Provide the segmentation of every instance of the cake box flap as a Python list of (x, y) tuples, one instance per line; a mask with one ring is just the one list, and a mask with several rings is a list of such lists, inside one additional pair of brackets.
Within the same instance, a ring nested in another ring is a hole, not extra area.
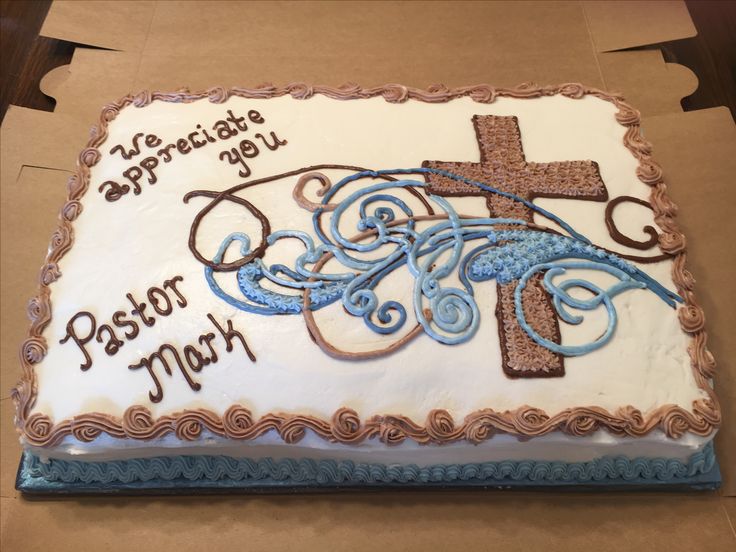
[[(692, 71), (683, 65), (671, 63), (664, 63), (661, 50), (657, 49), (648, 49), (598, 53), (598, 61), (608, 89), (627, 91), (628, 100), (645, 116), (681, 113), (681, 99), (693, 93), (698, 88), (698, 79)], [(673, 86), (672, 93), (663, 94), (662, 91)]]
[[(140, 52), (151, 46), (146, 42), (150, 35), (155, 40), (171, 40), (181, 27), (173, 24), (169, 32), (163, 27), (155, 27), (153, 22), (170, 20), (173, 13), (178, 13), (176, 22), (192, 22), (190, 15), (198, 8), (180, 4), (176, 7), (145, 1), (62, 1), (54, 1), (41, 31), (42, 35), (81, 44), (116, 50)], [(610, 1), (591, 2), (587, 1), (565, 3), (583, 14), (596, 51), (605, 52), (647, 45), (694, 36), (696, 32), (684, 2), (677, 0), (656, 2), (642, 1), (622, 3)], [(397, 19), (395, 15), (408, 13), (400, 6), (381, 3), (381, 8), (351, 3), (351, 8), (345, 8), (345, 13), (361, 19), (366, 32), (371, 31), (371, 19), (376, 20), (376, 11), (380, 11), (381, 20)], [(470, 9), (491, 10), (504, 15), (504, 20), (519, 24), (515, 16), (513, 2), (496, 2), (494, 7), (470, 7)], [(319, 2), (303, 2), (304, 7), (295, 9), (317, 18), (324, 5)], [(257, 5), (259, 16), (254, 19), (253, 26), (267, 18), (268, 10), (280, 11), (285, 8)], [(358, 27), (348, 20), (339, 28), (332, 28), (332, 33), (354, 33)], [(570, 27), (574, 24), (570, 19), (570, 14), (562, 14), (557, 18), (558, 26)], [(437, 20), (437, 26), (446, 24), (446, 13), (455, 14), (465, 11), (451, 8)], [(231, 25), (240, 17), (251, 21), (251, 13), (237, 14), (233, 22), (232, 9), (228, 15)], [(557, 10), (565, 11), (558, 1), (555, 5)], [(429, 11), (444, 9), (436, 6)], [(215, 10), (228, 8), (219, 5)], [(577, 25), (582, 31), (586, 25)], [(239, 39), (228, 37), (229, 42)], [(294, 7), (290, 6), (288, 11), (294, 12)], [(303, 17), (302, 12), (293, 17)], [(416, 14), (408, 11), (413, 18)]]
[[(628, 84), (621, 73), (652, 75), (658, 68), (647, 61), (647, 51), (628, 52), (616, 68), (604, 52), (689, 36), (693, 25), (682, 2), (608, 2), (466, 3), (460, 11), (455, 5), (430, 3), (417, 10), (417, 4), (382, 3), (327, 4), (316, 2), (250, 4), (254, 9), (243, 9), (239, 3), (210, 3), (206, 13), (200, 13), (196, 3), (100, 2), (54, 2), (41, 34), (131, 53), (139, 59), (129, 88), (174, 89), (178, 87), (207, 88), (215, 80), (224, 86), (260, 83), (243, 81), (244, 74), (275, 82), (299, 81), (338, 84), (355, 79), (355, 66), (372, 68), (362, 76), (360, 85), (376, 85), (394, 81), (424, 87), (437, 81), (436, 66), (443, 66), (442, 82), (449, 86), (488, 81), (489, 74), (496, 86), (513, 86), (521, 82), (578, 82), (609, 89)], [(693, 88), (693, 76), (668, 73), (665, 86), (653, 86), (650, 80), (642, 90), (657, 90), (647, 102), (637, 96), (639, 86), (626, 87), (629, 99), (646, 114), (653, 106), (660, 114), (677, 108), (677, 102)], [(483, 33), (469, 40), (465, 28), (468, 21), (483, 21)], [(319, 26), (330, 28), (329, 32), (314, 34)], [(311, 26), (293, 24), (302, 20), (314, 21)], [(181, 64), (183, 52), (187, 53), (187, 64)], [(412, 33), (403, 32), (410, 21)], [(533, 8), (536, 17), (525, 16)], [(310, 45), (294, 50), (294, 44)], [(400, 62), (411, 57), (411, 64)]]
[[(736, 314), (732, 299), (723, 297), (723, 291), (734, 288), (733, 276), (736, 265), (733, 255), (722, 255), (729, 248), (729, 237), (736, 236), (736, 220), (733, 215), (733, 200), (713, 201), (714, 197), (732, 198), (734, 194), (731, 175), (736, 174), (736, 128), (728, 108), (721, 107), (673, 115), (656, 116), (643, 120), (643, 128), (647, 137), (657, 144), (655, 154), (664, 167), (669, 192), (674, 202), (683, 207), (678, 218), (688, 238), (690, 269), (697, 277), (698, 294), (707, 316), (709, 339), (718, 363), (715, 385), (720, 398), (724, 422), (716, 438), (716, 449), (722, 466), (723, 484), (721, 491), (725, 496), (736, 496), (736, 393), (736, 365), (732, 360), (736, 352), (730, 329), (736, 327)], [(692, 147), (696, 142), (705, 149)]]
[[(10, 105), (0, 130), (2, 149), (0, 153), (0, 180), (2, 184), (2, 215), (0, 219), (3, 256), (1, 284), (3, 300), (3, 317), (15, 311), (15, 323), (3, 318), (3, 369), (0, 377), (1, 399), (10, 401), (9, 388), (20, 373), (9, 343), (13, 339), (19, 339), (25, 333), (27, 320), (24, 315), (28, 299), (37, 289), (38, 258), (48, 246), (48, 239), (57, 224), (56, 217), (59, 206), (66, 195), (66, 181), (74, 170), (78, 147), (69, 142), (75, 140), (86, 141), (88, 127), (69, 117)], [(63, 139), (66, 134), (70, 140)]]
[(40, 35), (85, 45), (120, 51), (143, 51), (148, 37), (152, 19), (157, 8), (157, 3), (153, 1), (138, 0), (66, 1), (62, 0), (53, 2), (41, 29)]
[(624, 3), (612, 1), (581, 1), (596, 50), (600, 52), (608, 52), (638, 47), (696, 36), (696, 29), (689, 15), (685, 2), (675, 0), (673, 1), (631, 1)]

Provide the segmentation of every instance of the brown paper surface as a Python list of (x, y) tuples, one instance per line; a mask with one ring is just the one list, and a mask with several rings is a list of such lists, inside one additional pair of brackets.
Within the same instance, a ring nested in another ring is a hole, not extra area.
[[(112, 50), (78, 48), (70, 65), (51, 71), (42, 82), (42, 90), (58, 100), (54, 114), (11, 107), (3, 124), (0, 192), (2, 201), (2, 307), (0, 467), (0, 547), (4, 550), (298, 550), (367, 549), (432, 550), (650, 550), (728, 550), (736, 543), (736, 500), (720, 495), (736, 495), (736, 427), (733, 329), (734, 325), (733, 258), (727, 255), (734, 232), (733, 216), (736, 133), (727, 109), (715, 109), (682, 114), (678, 101), (697, 87), (696, 77), (684, 67), (664, 63), (658, 50), (610, 51), (693, 35), (692, 23), (682, 2), (403, 3), (393, 3), (81, 2), (56, 2), (43, 27), (42, 34)], [(451, 86), (485, 82), (504, 87), (531, 80), (542, 84), (572, 81), (621, 92), (644, 114), (643, 130), (655, 147), (654, 156), (663, 166), (672, 197), (683, 208), (679, 218), (689, 241), (689, 265), (698, 280), (697, 292), (707, 314), (711, 348), (719, 364), (716, 381), (725, 423), (716, 440), (725, 483), (721, 493), (661, 493), (395, 492), (263, 497), (101, 498), (41, 501), (25, 500), (12, 488), (20, 450), (12, 424), (13, 407), (7, 392), (18, 374), (17, 348), (27, 324), (24, 305), (36, 286), (36, 278), (64, 193), (65, 179), (103, 105), (131, 91), (289, 82), (295, 80), (336, 85), (352, 80), (366, 86), (394, 82), (422, 87), (439, 81)]]
[(72, 1), (54, 1), (40, 32), (44, 36), (72, 42), (116, 50), (142, 51), (149, 33), (150, 23), (156, 7), (156, 2), (140, 0), (76, 0)]
[(644, 134), (655, 146), (653, 155), (663, 167), (669, 195), (680, 208), (677, 219), (688, 239), (688, 268), (695, 275), (698, 300), (706, 314), (706, 327), (709, 337), (709, 346), (718, 363), (716, 387), (722, 410), (724, 423), (716, 438), (717, 454), (722, 466), (724, 481), (722, 491), (724, 495), (736, 496), (736, 371), (733, 360), (736, 354), (732, 328), (736, 328), (736, 312), (733, 298), (736, 291), (733, 274), (735, 269), (732, 240), (736, 234), (736, 221), (733, 210), (736, 198), (733, 188), (733, 176), (736, 172), (736, 130), (727, 107), (717, 108), (643, 119), (642, 126)]
[(695, 36), (697, 33), (684, 2), (675, 1), (630, 0), (623, 5), (619, 2), (583, 1), (586, 17), (597, 51), (606, 52), (653, 44)]

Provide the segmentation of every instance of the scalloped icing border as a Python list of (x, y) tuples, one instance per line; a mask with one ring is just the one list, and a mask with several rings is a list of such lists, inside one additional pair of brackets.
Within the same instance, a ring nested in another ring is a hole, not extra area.
[(54, 483), (119, 484), (155, 481), (215, 481), (221, 486), (229, 486), (237, 482), (269, 480), (294, 484), (301, 483), (314, 483), (320, 485), (342, 484), (445, 483), (475, 481), (584, 484), (589, 482), (657, 480), (663, 482), (674, 482), (709, 472), (715, 465), (714, 444), (710, 443), (701, 451), (693, 454), (686, 460), (642, 457), (631, 459), (624, 456), (606, 457), (583, 462), (535, 461), (531, 460), (503, 461), (463, 464), (440, 464), (421, 467), (414, 465), (391, 465), (326, 459), (320, 460), (309, 459), (235, 458), (224, 456), (187, 456), (157, 457), (105, 462), (88, 462), (51, 459), (45, 463), (34, 455), (27, 455), (22, 465), (28, 477)]
[[(78, 157), (77, 169), (68, 182), (68, 197), (59, 214), (59, 225), (52, 237), (45, 263), (41, 269), (39, 294), (29, 302), (28, 313), (31, 323), (27, 337), (21, 346), (22, 378), (12, 392), (16, 408), (16, 428), (28, 446), (52, 446), (68, 435), (88, 443), (104, 433), (112, 437), (149, 440), (173, 433), (182, 440), (195, 441), (204, 430), (236, 440), (252, 439), (275, 429), (286, 443), (296, 443), (310, 430), (327, 441), (352, 444), (376, 437), (390, 446), (408, 439), (421, 443), (481, 442), (500, 432), (527, 438), (558, 431), (575, 436), (588, 435), (601, 428), (617, 436), (640, 436), (660, 428), (669, 438), (678, 438), (688, 432), (703, 436), (710, 435), (721, 423), (720, 407), (710, 382), (714, 373), (715, 361), (707, 346), (704, 314), (694, 297), (694, 279), (686, 268), (686, 239), (675, 223), (676, 206), (667, 196), (661, 168), (651, 158), (652, 145), (640, 134), (640, 113), (625, 102), (621, 96), (574, 83), (542, 87), (527, 83), (508, 89), (481, 85), (453, 88), (435, 84), (426, 90), (391, 84), (370, 88), (349, 84), (339, 87), (311, 86), (301, 82), (278, 87), (268, 84), (251, 89), (217, 87), (194, 93), (184, 90), (172, 93), (143, 91), (136, 95), (128, 95), (103, 109), (98, 124), (92, 127), (88, 144)], [(38, 381), (33, 366), (46, 355), (46, 342), (41, 333), (51, 320), (50, 284), (60, 277), (58, 262), (73, 245), (73, 222), (82, 211), (81, 199), (89, 185), (90, 168), (99, 161), (101, 154), (98, 148), (107, 139), (107, 126), (126, 106), (144, 107), (154, 101), (180, 102), (187, 103), (206, 98), (212, 103), (222, 103), (232, 96), (248, 98), (272, 98), (288, 94), (297, 99), (307, 99), (317, 94), (340, 100), (362, 99), (382, 96), (387, 102), (400, 103), (411, 99), (432, 103), (441, 103), (466, 96), (480, 103), (491, 103), (498, 97), (533, 98), (560, 94), (576, 100), (591, 95), (612, 103), (618, 108), (616, 119), (626, 130), (624, 144), (638, 160), (637, 177), (652, 189), (650, 197), (655, 221), (662, 231), (659, 240), (660, 249), (673, 256), (672, 277), (678, 293), (686, 300), (678, 315), (682, 329), (693, 337), (688, 348), (695, 381), (708, 397), (693, 402), (691, 412), (677, 405), (663, 405), (646, 415), (632, 406), (621, 407), (613, 413), (598, 407), (575, 407), (550, 415), (529, 405), (504, 413), (485, 408), (471, 413), (458, 426), (446, 410), (432, 410), (423, 425), (401, 415), (377, 415), (362, 422), (355, 411), (342, 407), (329, 420), (303, 415), (269, 413), (255, 421), (247, 408), (233, 404), (222, 417), (209, 410), (187, 410), (154, 419), (147, 407), (135, 405), (127, 409), (122, 418), (100, 413), (88, 413), (55, 423), (47, 414), (30, 413), (36, 401)]]

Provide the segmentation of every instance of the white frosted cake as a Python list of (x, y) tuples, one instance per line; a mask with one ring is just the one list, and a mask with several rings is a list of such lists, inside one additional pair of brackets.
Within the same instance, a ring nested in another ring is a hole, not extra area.
[(17, 427), (25, 450), (17, 486), (26, 491), (305, 486), (686, 483), (718, 479), (711, 443), (721, 417), (711, 385), (714, 363), (706, 347), (703, 314), (693, 295), (693, 279), (685, 267), (685, 239), (674, 222), (675, 208), (639, 128), (639, 114), (618, 96), (579, 85), (413, 89), (402, 86), (336, 88), (296, 85), (131, 95), (105, 108), (79, 161), (41, 276), (40, 292), (30, 303), (31, 328), (22, 348), (23, 378), (15, 390)]

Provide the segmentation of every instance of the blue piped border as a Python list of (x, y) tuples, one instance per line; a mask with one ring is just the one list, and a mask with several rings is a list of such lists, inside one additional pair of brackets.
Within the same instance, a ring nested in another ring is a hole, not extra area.
[(428, 466), (369, 464), (330, 460), (310, 460), (238, 459), (222, 456), (188, 456), (160, 457), (110, 462), (91, 462), (52, 460), (46, 463), (26, 451), (22, 457), (16, 484), (17, 490), (30, 494), (136, 492), (200, 490), (219, 491), (320, 490), (374, 487), (553, 487), (576, 486), (664, 487), (675, 486), (706, 490), (720, 487), (721, 477), (711, 442), (702, 451), (693, 455), (685, 462), (673, 459), (608, 457), (586, 462), (572, 463), (536, 461), (509, 461)]

